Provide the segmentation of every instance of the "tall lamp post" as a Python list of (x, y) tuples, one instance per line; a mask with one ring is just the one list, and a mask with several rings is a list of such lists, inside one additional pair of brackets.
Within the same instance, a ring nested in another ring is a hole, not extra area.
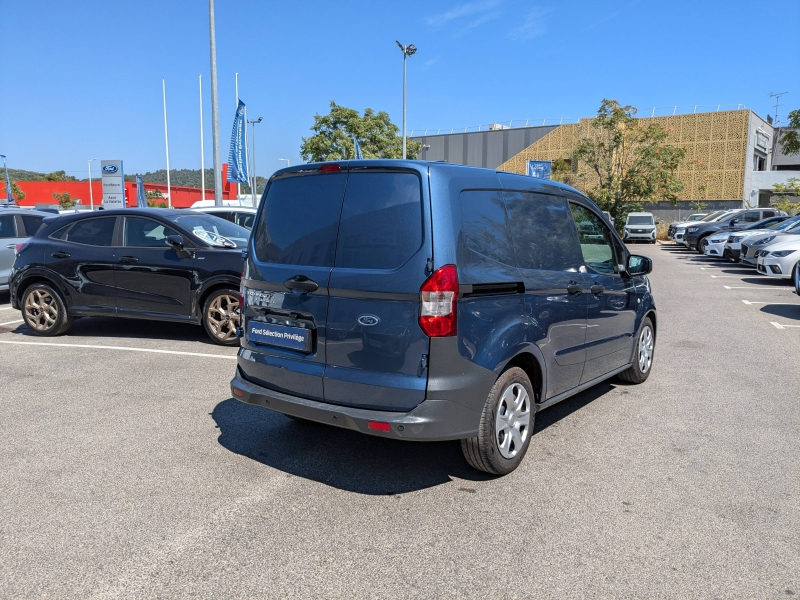
[(222, 206), (222, 198), (223, 188), (221, 168), (221, 156), (219, 130), (218, 109), (217, 74), (216, 55), (215, 22), (215, 17), (214, 0), (209, 0), (210, 55), (211, 71), (211, 99), (212, 121), (212, 137), (214, 172), (214, 190), (215, 206)]
[(407, 58), (413, 55), (418, 50), (412, 43), (407, 46), (403, 46), (399, 41), (395, 41), (403, 54), (403, 99), (402, 138), (402, 158), (406, 160), (406, 62)]
[(252, 200), (252, 204), (255, 208), (257, 205), (256, 201), (257, 191), (256, 160), (256, 148), (255, 125), (259, 123), (263, 120), (263, 117), (259, 117), (258, 119), (252, 120), (248, 120), (247, 122), (252, 124), (253, 138), (253, 157), (252, 161), (253, 171), (253, 185), (251, 188)]
[(6, 157), (5, 155), (0, 155), (3, 161), (5, 171), (5, 175), (7, 192), (7, 203), (9, 204), (13, 203), (14, 199), (13, 199), (10, 180), (7, 166)]
[(90, 206), (92, 211), (94, 210), (93, 197), (92, 182), (91, 167), (91, 163), (97, 160), (97, 158), (93, 158), (88, 160), (89, 181), (90, 201)]
[(290, 167), (290, 163), (289, 159), (283, 158), (278, 158), (279, 161), (286, 161), (287, 163), (287, 168)]

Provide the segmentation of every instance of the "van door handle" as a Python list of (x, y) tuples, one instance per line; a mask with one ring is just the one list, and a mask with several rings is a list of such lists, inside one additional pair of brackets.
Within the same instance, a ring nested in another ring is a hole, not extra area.
[(567, 293), (574, 295), (580, 294), (583, 290), (583, 285), (574, 281), (570, 281), (567, 286)]
[(16, 248), (16, 244), (9, 244), (8, 246), (7, 244), (7, 249), (14, 249)]
[(138, 258), (137, 257), (129, 256), (124, 256), (119, 259), (120, 264), (121, 263), (126, 264), (130, 264), (138, 262)]
[(56, 258), (69, 258), (70, 254), (67, 253), (62, 251), (56, 251), (51, 254), (51, 257)]
[(314, 292), (320, 287), (316, 282), (303, 275), (297, 275), (285, 281), (284, 286), (291, 290), (296, 290), (304, 292)]
[(603, 293), (605, 288), (603, 287), (605, 286), (595, 283), (590, 287), (591, 294), (598, 295)]

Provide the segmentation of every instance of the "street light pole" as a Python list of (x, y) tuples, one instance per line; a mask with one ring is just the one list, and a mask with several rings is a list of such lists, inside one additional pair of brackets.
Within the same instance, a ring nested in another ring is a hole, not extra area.
[(251, 188), (252, 197), (252, 201), (253, 207), (257, 206), (256, 198), (257, 196), (257, 186), (256, 163), (256, 146), (255, 125), (259, 123), (263, 120), (263, 117), (259, 117), (258, 119), (252, 120), (247, 121), (252, 124), (253, 138), (253, 158), (252, 162), (253, 168), (253, 185)]
[(98, 158), (88, 159), (89, 180), (90, 202), (90, 206), (92, 211), (94, 210), (93, 197), (92, 183), (91, 166), (91, 162), (96, 161)]
[(166, 156), (167, 183), (168, 191), (168, 207), (172, 209), (171, 194), (170, 175), (169, 152), (168, 137), (167, 114), (165, 84), (165, 80), (163, 77), (162, 80), (163, 104), (164, 110), (165, 136)]
[(403, 54), (403, 97), (402, 136), (402, 158), (406, 160), (406, 62), (407, 58), (413, 55), (418, 50), (412, 43), (407, 46), (403, 46), (399, 41), (395, 41)]
[(290, 167), (290, 163), (289, 159), (284, 158), (280, 158), (277, 160), (282, 161), (286, 161), (287, 163), (287, 168)]
[(214, 173), (215, 206), (222, 206), (222, 186), (221, 157), (219, 133), (218, 109), (217, 75), (215, 29), (214, 0), (209, 0), (210, 49), (211, 77), (212, 125), (212, 134)]
[(199, 98), (200, 120), (200, 140), (201, 162), (201, 199), (205, 200), (206, 195), (205, 188), (205, 179), (204, 156), (204, 143), (203, 118), (202, 75), (199, 73)]

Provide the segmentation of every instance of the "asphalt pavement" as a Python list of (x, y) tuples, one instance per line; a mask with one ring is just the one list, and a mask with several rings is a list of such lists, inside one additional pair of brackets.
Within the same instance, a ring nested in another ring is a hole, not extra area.
[(228, 384), (234, 370), (236, 350), (210, 344), (201, 328), (188, 325), (85, 318), (64, 336), (44, 339), (31, 336), (3, 292), (0, 298), (0, 598), (303, 597), (783, 598), (800, 594), (800, 303), (787, 284), (668, 245), (631, 247), (654, 260), (652, 282), (658, 310), (657, 341), (652, 376), (640, 387), (608, 381), (538, 414), (531, 448), (519, 470), (497, 479), (469, 469), (457, 443), (407, 443), (375, 438), (316, 424), (305, 424), (231, 399)]

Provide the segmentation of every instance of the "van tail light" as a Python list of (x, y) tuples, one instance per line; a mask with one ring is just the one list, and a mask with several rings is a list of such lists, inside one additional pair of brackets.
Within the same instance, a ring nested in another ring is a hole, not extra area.
[(420, 289), (420, 307), (419, 324), (424, 333), (430, 337), (444, 337), (456, 335), (457, 327), (457, 298), (459, 288), (456, 265), (445, 265), (434, 272), (423, 284)]
[(239, 309), (240, 313), (244, 313), (244, 301), (245, 279), (245, 267), (243, 267), (241, 275), (239, 293)]

